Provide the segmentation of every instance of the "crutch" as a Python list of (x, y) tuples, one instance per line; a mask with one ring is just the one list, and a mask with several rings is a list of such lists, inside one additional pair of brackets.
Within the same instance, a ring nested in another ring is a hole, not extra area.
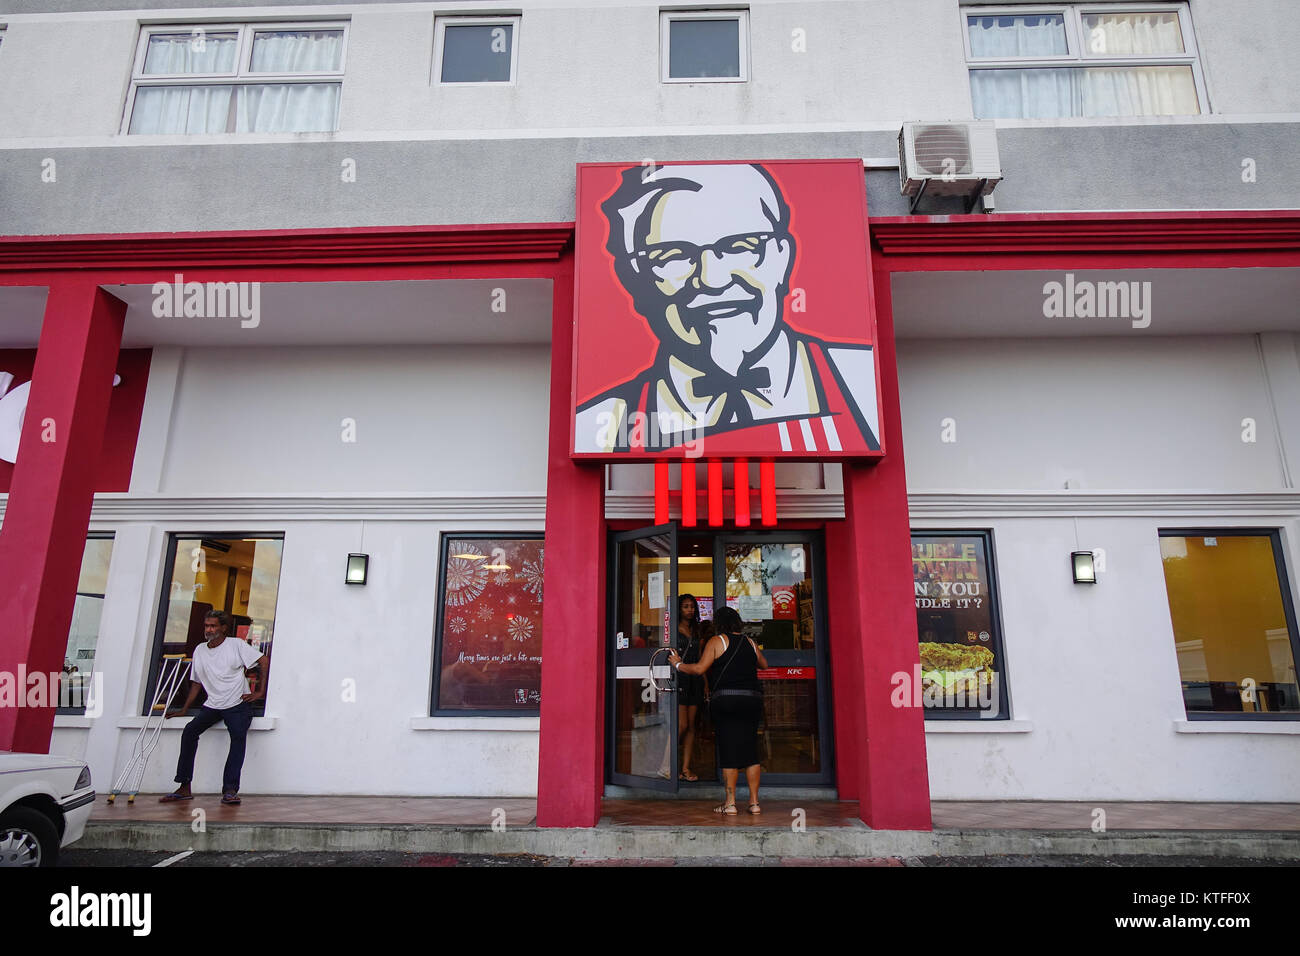
[[(166, 719), (167, 708), (182, 683), (188, 676), (193, 661), (182, 654), (163, 655), (158, 682), (148, 715), (134, 743), (131, 758), (118, 776), (106, 802), (113, 804), (117, 795), (123, 792), (128, 793), (128, 804), (133, 804), (141, 783), (150, 757), (156, 746)], [(161, 700), (161, 714), (156, 714), (160, 707)]]

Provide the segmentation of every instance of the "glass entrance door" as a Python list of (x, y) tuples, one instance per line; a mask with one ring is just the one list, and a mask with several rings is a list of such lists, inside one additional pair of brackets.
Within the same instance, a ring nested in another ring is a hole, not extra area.
[(668, 524), (615, 535), (613, 539), (613, 571), (608, 642), (611, 663), (612, 717), (610, 724), (611, 783), (669, 791), (676, 790), (678, 775), (677, 717), (673, 673), (667, 658), (677, 629), (677, 534), (675, 525)]
[(820, 571), (820, 537), (807, 532), (783, 534), (753, 534), (719, 535), (715, 542), (715, 600), (725, 597), (726, 604), (739, 612), (746, 636), (756, 640), (770, 666), (758, 673), (764, 697), (764, 719), (760, 729), (759, 752), (763, 768), (763, 781), (778, 785), (819, 785), (832, 783), (829, 688), (824, 620), (824, 589)]

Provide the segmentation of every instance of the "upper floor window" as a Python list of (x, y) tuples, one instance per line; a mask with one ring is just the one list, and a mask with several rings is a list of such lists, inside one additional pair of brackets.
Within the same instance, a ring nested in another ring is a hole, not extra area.
[(514, 83), (517, 60), (517, 35), (520, 17), (438, 17), (435, 40), (435, 75), (438, 83)]
[(748, 12), (742, 11), (725, 11), (665, 12), (661, 14), (661, 79), (665, 82), (744, 81), (748, 79)]
[(346, 23), (300, 25), (272, 24), (149, 27), (142, 31), (129, 95), (127, 132), (131, 134), (189, 134), (336, 131), (346, 43)]
[(1186, 4), (1104, 5), (1093, 3), (1036, 7), (964, 8), (966, 45), (975, 118), (1125, 117), (1199, 114), (1205, 110), (1204, 88)]

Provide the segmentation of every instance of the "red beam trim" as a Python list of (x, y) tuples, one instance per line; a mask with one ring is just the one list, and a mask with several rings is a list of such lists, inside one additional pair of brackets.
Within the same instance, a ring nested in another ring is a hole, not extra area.
[(733, 473), (735, 489), (735, 524), (739, 527), (746, 527), (750, 525), (750, 493), (748, 466), (748, 458), (736, 458), (733, 465)]
[(724, 516), (723, 511), (723, 481), (722, 462), (718, 460), (709, 460), (708, 465), (708, 523), (710, 527), (719, 527), (723, 525)]
[(760, 462), (760, 490), (761, 522), (763, 526), (768, 527), (776, 526), (777, 520), (775, 474), (774, 461), (769, 459)]
[(55, 236), (0, 236), (0, 271), (24, 271), (36, 269), (88, 269), (118, 266), (133, 268), (192, 268), (255, 265), (438, 263), (492, 260), (505, 261), (556, 261), (570, 242), (574, 231), (573, 223), (512, 224), (393, 227), (363, 227), (347, 229)]
[(917, 216), (876, 218), (869, 222), (873, 245), (887, 255), (929, 254), (933, 255), (1065, 252), (1114, 252), (1300, 250), (1300, 214), (1290, 210), (1269, 211), (1024, 214), (929, 217)]
[(681, 465), (681, 510), (682, 526), (687, 527), (696, 527), (698, 520), (696, 474), (695, 463), (691, 461), (683, 461)]
[(667, 523), (669, 519), (669, 463), (663, 460), (654, 462), (654, 483), (655, 489), (654, 500), (655, 524), (659, 525)]

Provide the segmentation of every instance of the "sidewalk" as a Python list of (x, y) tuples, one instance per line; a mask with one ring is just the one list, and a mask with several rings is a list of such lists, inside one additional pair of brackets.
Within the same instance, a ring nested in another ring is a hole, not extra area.
[[(762, 815), (722, 816), (711, 812), (714, 801), (606, 799), (598, 827), (562, 830), (537, 828), (532, 798), (458, 798), (246, 795), (242, 807), (222, 807), (218, 795), (202, 795), (187, 803), (159, 804), (155, 795), (140, 795), (132, 806), (122, 798), (110, 807), (101, 795), (78, 849), (106, 849), (234, 851), (395, 851), (456, 854), (529, 854), (592, 861), (624, 859), (656, 860), (776, 857), (812, 860), (1046, 855), (1249, 857), (1273, 860), (1300, 860), (1300, 804), (1024, 802), (933, 802), (934, 831), (876, 831), (858, 821), (856, 802), (778, 800), (764, 803)], [(1104, 811), (1104, 831), (1093, 831), (1097, 808)]]

